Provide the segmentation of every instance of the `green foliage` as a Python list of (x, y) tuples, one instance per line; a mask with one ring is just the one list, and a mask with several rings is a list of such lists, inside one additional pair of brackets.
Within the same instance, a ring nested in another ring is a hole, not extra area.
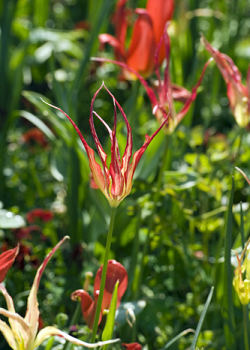
[[(86, 271), (96, 272), (103, 261), (110, 209), (102, 193), (90, 186), (90, 170), (86, 152), (72, 126), (63, 114), (47, 106), (41, 99), (60, 107), (76, 122), (90, 146), (95, 148), (88, 121), (91, 99), (103, 80), (124, 109), (132, 128), (133, 138), (133, 151), (139, 150), (145, 139), (145, 134), (152, 135), (158, 126), (145, 90), (138, 81), (119, 80), (121, 70), (113, 64), (100, 64), (90, 60), (91, 56), (114, 57), (112, 49), (105, 47), (105, 53), (98, 50), (98, 33), (114, 34), (112, 16), (116, 1), (79, 1), (1, 0), (0, 5), (1, 28), (0, 39), (0, 200), (7, 211), (0, 210), (0, 252), (20, 244), (22, 250), (4, 282), (16, 305), (16, 311), (23, 315), (26, 308), (26, 299), (37, 268), (50, 248), (66, 234), (70, 234), (71, 240), (51, 263), (44, 275), (38, 295), (42, 320), (46, 326), (54, 324), (88, 342), (90, 334), (79, 309), (70, 299), (71, 292), (83, 288)], [(241, 251), (241, 242), (246, 242), (250, 231), (250, 188), (242, 176), (233, 170), (236, 165), (250, 177), (250, 145), (249, 128), (241, 129), (237, 126), (229, 106), (225, 82), (215, 64), (211, 64), (206, 73), (192, 108), (167, 142), (165, 133), (161, 132), (147, 149), (136, 170), (131, 193), (117, 209), (110, 255), (127, 267), (129, 281), (128, 288), (113, 325), (114, 308), (112, 304), (103, 336), (106, 340), (113, 333), (125, 343), (140, 342), (144, 348), (181, 350), (189, 347), (209, 350), (230, 349), (247, 349), (249, 316), (249, 307), (243, 309), (232, 288), (233, 269), (236, 265), (230, 249)], [(203, 33), (210, 42), (222, 52), (230, 56), (242, 74), (242, 82), (246, 84), (249, 59), (249, 2), (245, 0), (219, 1), (176, 1), (174, 17), (169, 31), (171, 39), (171, 56), (170, 73), (172, 81), (190, 90), (196, 83), (208, 54), (199, 43), (199, 32)], [(103, 90), (95, 102), (95, 109), (111, 128), (113, 124), (113, 102)], [(33, 223), (27, 223), (27, 213), (34, 208), (50, 209), (54, 214), (53, 220), (46, 222), (39, 219)], [(95, 123), (96, 131), (110, 162), (110, 143), (107, 131), (96, 117)], [(45, 342), (40, 349), (78, 349), (55, 337)], [(124, 122), (118, 112), (117, 136), (120, 149), (124, 150), (127, 136)], [(34, 127), (42, 132), (42, 144), (35, 139), (25, 140), (25, 133)], [(136, 320), (131, 327), (126, 320), (127, 302), (131, 304)], [(34, 224), (39, 227), (24, 236), (17, 229), (26, 223), (27, 228)], [(127, 7), (145, 7), (146, 0), (128, 2)], [(7, 349), (6, 343), (0, 334), (0, 348)], [(214, 298), (208, 293), (214, 285)], [(181, 102), (175, 102), (176, 111), (181, 106)], [(129, 27), (135, 18), (129, 15)], [(0, 294), (0, 305), (6, 305)], [(91, 295), (93, 287), (91, 282), (88, 289)], [(148, 80), (150, 84), (155, 78), (154, 74)], [(111, 349), (119, 349), (121, 345), (114, 345)], [(130, 27), (127, 42), (132, 32)], [(235, 182), (232, 189), (232, 174)]]

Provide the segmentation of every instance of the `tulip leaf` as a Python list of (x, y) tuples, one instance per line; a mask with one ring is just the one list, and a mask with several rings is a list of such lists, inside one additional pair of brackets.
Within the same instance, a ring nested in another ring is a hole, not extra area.
[(163, 350), (167, 349), (173, 344), (177, 341), (184, 336), (189, 333), (194, 332), (194, 330), (192, 329), (187, 329), (183, 331), (176, 336), (164, 346)]
[(22, 111), (18, 111), (18, 115), (21, 116), (33, 124), (38, 128), (52, 141), (56, 140), (55, 139), (55, 136), (51, 130), (49, 128), (43, 121), (33, 114), (29, 112), (21, 110)]
[[(102, 341), (106, 341), (112, 339), (113, 332), (114, 328), (115, 321), (115, 317), (117, 302), (117, 298), (119, 281), (117, 281), (115, 286), (114, 289), (110, 306), (109, 312), (107, 318), (106, 324), (104, 330), (102, 334)], [(108, 349), (108, 346), (110, 345), (105, 345), (104, 344), (103, 349), (104, 350)]]
[(235, 326), (234, 313), (233, 302), (232, 285), (233, 273), (231, 263), (231, 255), (233, 227), (233, 206), (234, 190), (235, 186), (234, 182), (234, 178), (232, 176), (232, 186), (229, 200), (228, 209), (226, 217), (225, 241), (224, 262), (224, 270), (223, 299), (222, 312), (224, 324), (224, 331), (226, 343), (226, 347), (231, 350), (236, 349), (235, 342), (235, 336), (234, 338), (235, 330)]
[(4, 209), (1, 209), (0, 212), (0, 228), (3, 229), (10, 229), (19, 228), (25, 226), (25, 221), (20, 215), (16, 215), (12, 212), (8, 211)]
[(207, 299), (203, 310), (197, 326), (193, 340), (191, 345), (190, 350), (194, 350), (196, 349), (196, 345), (201, 329), (206, 313), (210, 303), (213, 295), (214, 287), (211, 287), (211, 289)]

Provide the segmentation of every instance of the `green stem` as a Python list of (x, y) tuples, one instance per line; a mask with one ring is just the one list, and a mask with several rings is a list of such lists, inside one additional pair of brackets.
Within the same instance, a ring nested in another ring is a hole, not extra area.
[[(79, 317), (81, 313), (81, 303), (79, 302), (77, 302), (77, 305), (72, 318), (70, 324), (69, 328), (74, 325), (77, 324)], [(66, 350), (68, 348), (69, 342), (66, 340), (62, 349), (62, 350)]]
[(242, 143), (242, 139), (244, 134), (245, 128), (240, 128), (239, 137), (239, 144), (238, 149), (235, 155), (235, 161), (237, 161), (240, 155)]
[(162, 182), (163, 173), (165, 169), (169, 157), (168, 156), (169, 145), (171, 140), (171, 135), (166, 135), (165, 142), (164, 150), (162, 159), (162, 163), (159, 172), (157, 180), (157, 185), (153, 200), (153, 210), (149, 224), (148, 229), (147, 236), (143, 249), (139, 272), (140, 271), (138, 282), (135, 294), (133, 300), (137, 300), (139, 296), (142, 280), (144, 268), (144, 261), (146, 256), (147, 256), (149, 244), (150, 242), (150, 233), (152, 230), (154, 222), (154, 219), (157, 207), (157, 203), (159, 199), (160, 195), (160, 191)]
[(100, 288), (97, 305), (96, 311), (93, 328), (91, 340), (92, 343), (96, 342), (95, 341), (98, 326), (98, 322), (100, 317), (102, 301), (103, 298), (106, 279), (106, 277), (108, 262), (109, 253), (111, 244), (112, 236), (114, 225), (116, 210), (116, 208), (111, 207), (111, 211), (109, 229), (107, 238), (106, 245), (104, 260), (102, 272)]

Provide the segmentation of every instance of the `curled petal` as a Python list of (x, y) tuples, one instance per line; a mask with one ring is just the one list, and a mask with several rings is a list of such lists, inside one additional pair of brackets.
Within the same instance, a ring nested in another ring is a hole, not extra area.
[(186, 103), (186, 102), (191, 96), (191, 92), (186, 89), (185, 88), (173, 83), (171, 83), (172, 97), (175, 101), (180, 101), (178, 102)]
[(240, 168), (236, 167), (235, 167), (243, 176), (245, 178), (249, 185), (250, 185), (250, 181), (246, 175)]
[[(121, 299), (125, 292), (128, 284), (128, 279), (127, 272), (123, 265), (118, 262), (114, 260), (109, 260), (108, 262), (106, 279), (103, 298), (102, 305), (102, 313), (106, 309), (108, 309), (112, 298), (112, 295), (116, 282), (119, 281), (117, 300), (117, 309), (121, 303)], [(103, 266), (101, 266), (97, 271), (94, 283), (94, 290), (96, 291), (100, 289), (101, 278)]]
[(100, 34), (99, 37), (100, 46), (100, 50), (103, 50), (104, 46), (106, 43), (113, 47), (115, 51), (115, 55), (116, 59), (123, 61), (125, 61), (125, 57), (124, 48), (121, 44), (116, 38), (109, 34)]
[[(79, 297), (81, 301), (81, 307), (82, 313), (88, 327), (92, 330), (93, 326), (95, 315), (97, 303), (98, 295), (93, 296), (95, 300), (93, 300), (89, 294), (84, 290), (77, 290), (71, 294), (71, 299), (76, 301)], [(99, 324), (101, 321), (102, 316), (100, 314)]]
[(16, 247), (16, 248), (9, 250), (5, 252), (0, 255), (0, 283), (3, 282), (4, 279), (7, 273), (7, 272), (12, 265), (19, 251), (19, 246)]
[(38, 346), (46, 339), (51, 336), (53, 336), (57, 335), (74, 344), (83, 346), (89, 348), (94, 348), (98, 346), (102, 346), (113, 343), (117, 342), (121, 339), (116, 339), (102, 342), (92, 343), (88, 343), (84, 342), (65, 333), (54, 327), (47, 327), (40, 331), (34, 344), (34, 348)]

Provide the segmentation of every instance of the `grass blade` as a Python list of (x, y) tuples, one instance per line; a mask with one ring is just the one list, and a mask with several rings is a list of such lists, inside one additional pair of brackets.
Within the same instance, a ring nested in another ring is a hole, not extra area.
[(223, 275), (224, 279), (223, 288), (223, 297), (222, 314), (224, 326), (224, 331), (226, 346), (226, 348), (232, 350), (236, 349), (235, 338), (235, 329), (234, 314), (232, 292), (232, 285), (233, 273), (231, 263), (232, 232), (233, 216), (232, 210), (235, 184), (234, 183), (234, 179), (232, 176), (232, 185), (228, 207), (228, 210), (226, 218), (225, 246), (224, 259), (224, 271)]
[(204, 319), (208, 308), (211, 301), (213, 295), (214, 287), (212, 287), (209, 294), (203, 310), (203, 311), (199, 320), (198, 326), (197, 326), (193, 340), (191, 345), (190, 350), (195, 350), (197, 341), (199, 336)]

